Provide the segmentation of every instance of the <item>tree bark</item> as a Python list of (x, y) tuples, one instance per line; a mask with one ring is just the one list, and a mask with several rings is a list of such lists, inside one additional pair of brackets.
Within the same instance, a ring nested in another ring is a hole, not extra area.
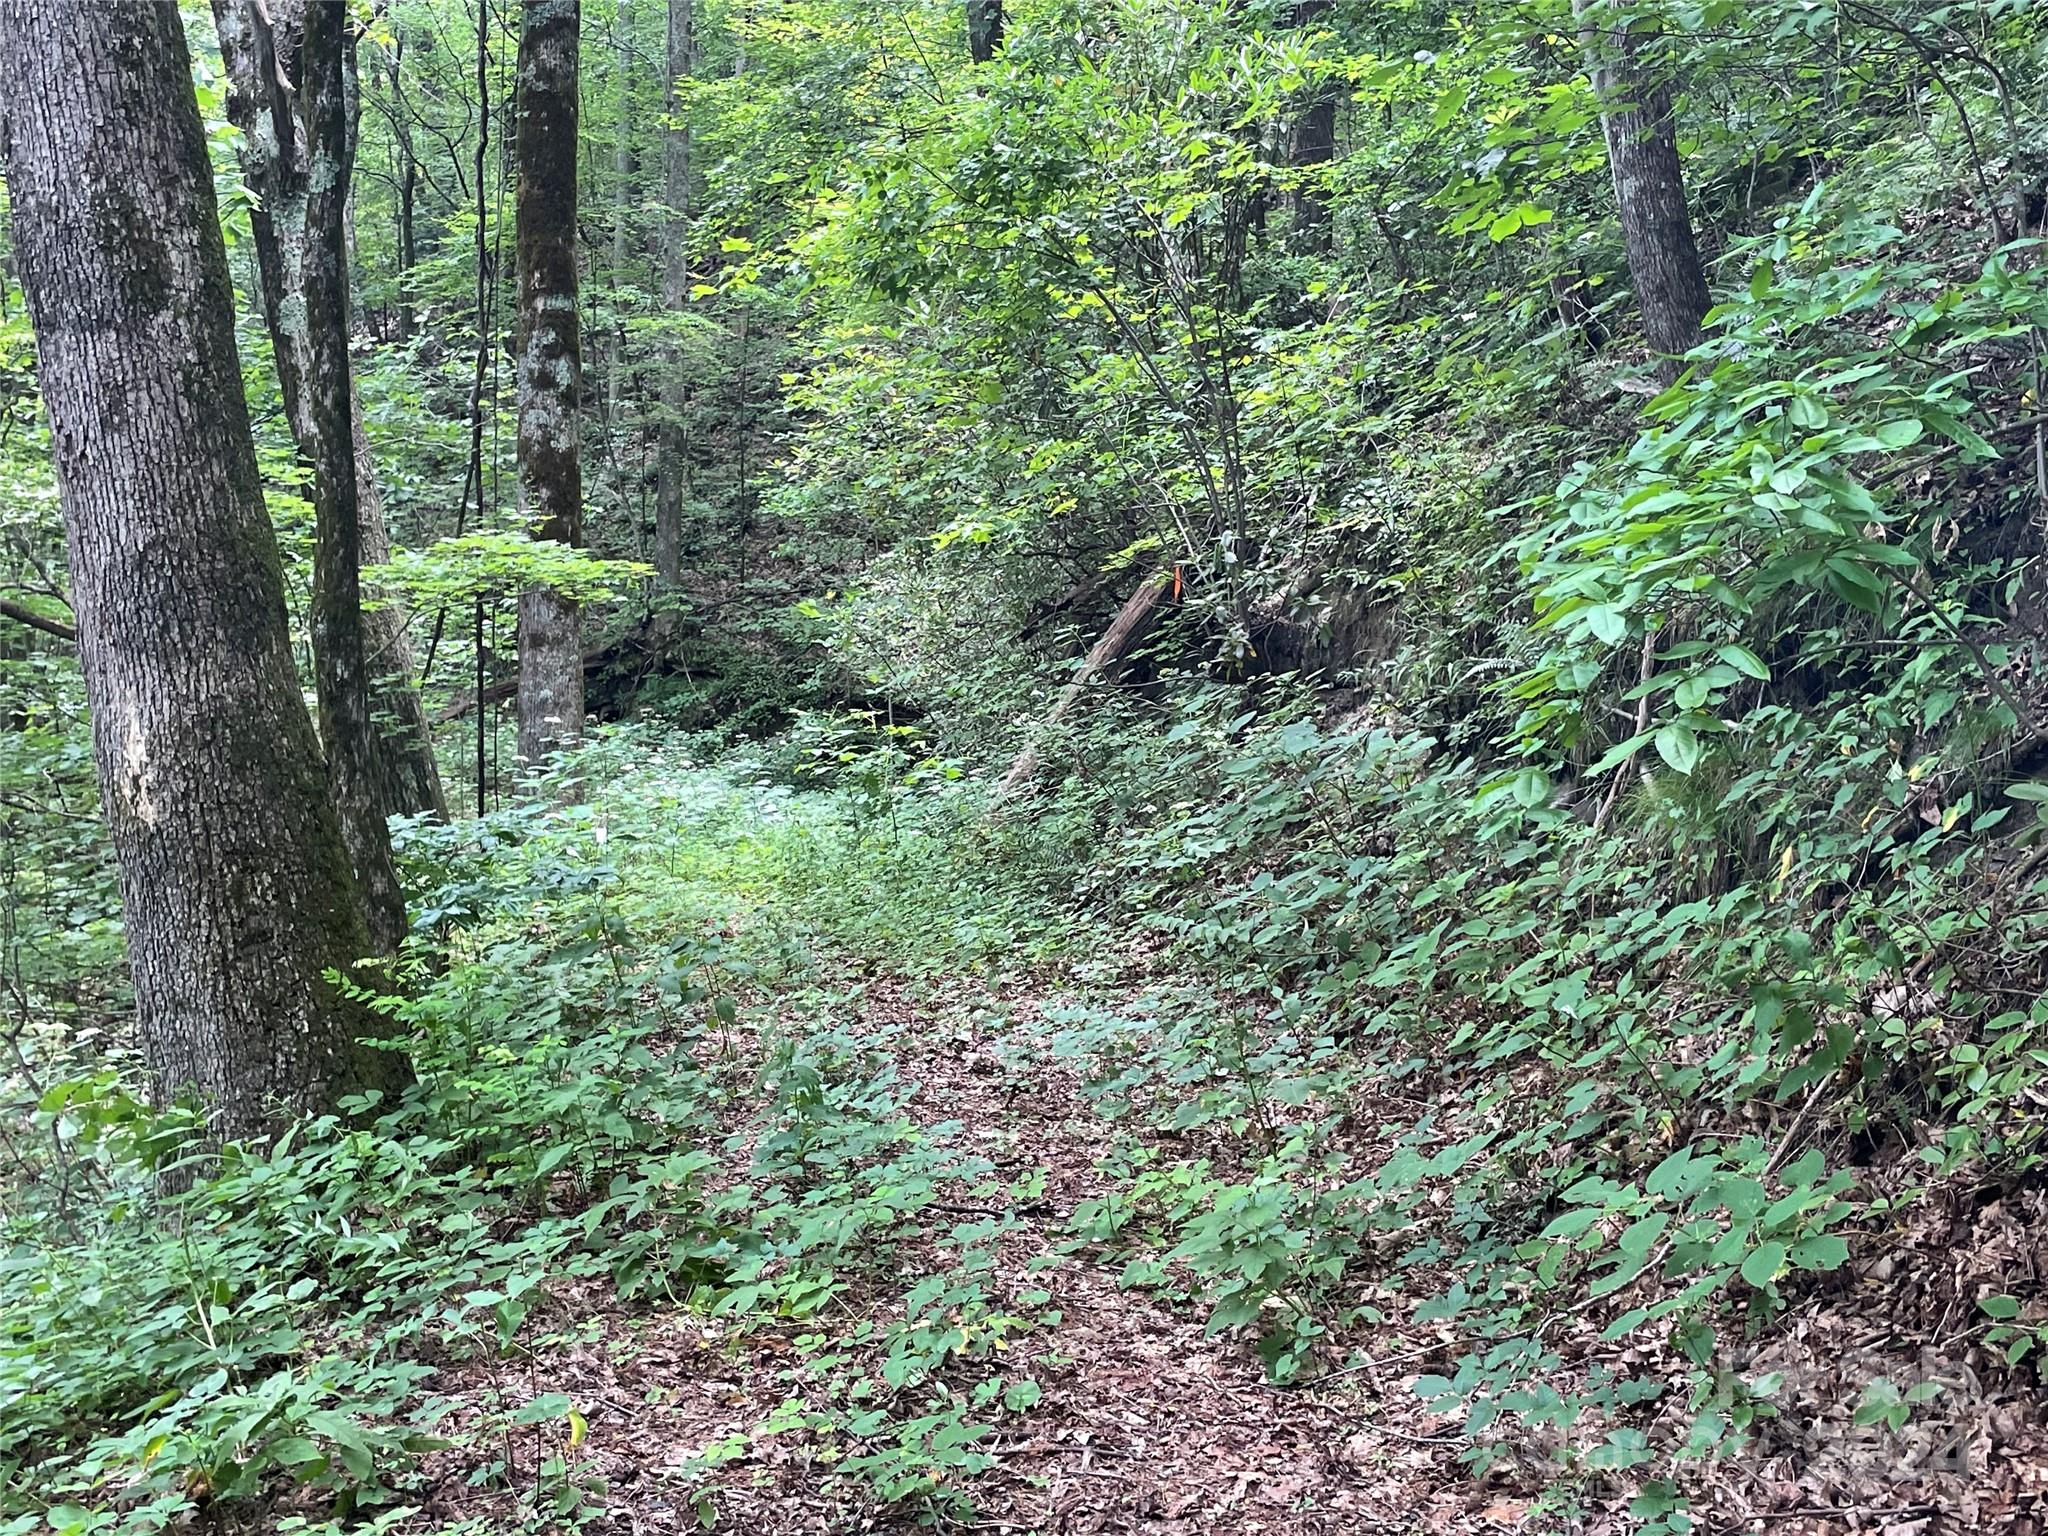
[[(694, 0), (667, 0), (666, 126), (664, 136), (663, 304), (674, 324), (689, 302), (688, 238), (691, 196), (691, 126), (687, 108), (676, 99), (691, 75), (694, 62)], [(690, 400), (682, 350), (672, 342), (666, 349), (662, 373), (662, 413), (659, 433), (654, 558), (658, 582), (670, 588), (680, 585), (683, 520), (688, 480), (686, 411)]]
[(208, 155), (178, 8), (85, 0), (5, 0), (0, 5), (0, 102), (16, 249), (38, 343), (38, 370), (50, 418), (103, 808), (118, 863), (141, 1046), (161, 1092), (207, 1100), (219, 1135), (245, 1139), (274, 1128), (282, 1111), (328, 1111), (345, 1093), (404, 1081), (404, 1057), (363, 1044), (380, 1022), (324, 980), (369, 953), (369, 932), (292, 662), (279, 556), (264, 504), (234, 340), (232, 295)]
[[(364, 610), (364, 643), (370, 679), (376, 797), (387, 815), (427, 815), (445, 822), (448, 811), (428, 718), (415, 681), (417, 670), (406, 607), (393, 595)], [(356, 488), (361, 566), (368, 570), (390, 563), (391, 540), (361, 405), (351, 376), (349, 401), (351, 446)], [(400, 264), (401, 294), (415, 260), (411, 182), (418, 175), (408, 128), (400, 128), (404, 171)], [(351, 157), (360, 143), (362, 93), (356, 84), (356, 51), (351, 47), (346, 53)], [(399, 68), (403, 40), (394, 38), (390, 79), (395, 107), (402, 104)], [(401, 305), (401, 330), (409, 336), (412, 322), (409, 300)], [(403, 125), (403, 112), (393, 111), (393, 125)], [(352, 213), (349, 249), (354, 250)]]
[(1004, 33), (1004, 19), (1003, 0), (966, 0), (969, 47), (971, 59), (978, 64), (991, 62), (1002, 48)]
[[(633, 150), (634, 106), (630, 86), (632, 59), (629, 34), (629, 0), (618, 0), (612, 21), (613, 87), (618, 95), (619, 118), (616, 125), (612, 167), (614, 179), (609, 281), (615, 295), (628, 259), (635, 162)], [(615, 313), (607, 330), (605, 427), (611, 454), (615, 456), (626, 355), (624, 325)]]
[[(517, 63), (516, 184), (515, 213), (520, 337), (518, 375), (518, 451), (520, 495), (535, 538), (575, 547), (582, 543), (578, 281), (576, 245), (579, 0), (525, 0)], [(549, 589), (523, 592), (519, 607), (518, 753), (529, 766), (580, 740), (585, 716), (579, 611), (576, 602)]]
[(316, 527), (310, 621), (319, 721), (333, 799), (362, 890), (373, 941), (380, 953), (395, 953), (406, 933), (405, 907), (388, 834), (389, 805), (379, 759), (386, 755), (375, 723), (361, 588), (363, 502), (358, 487), (354, 395), (348, 351), (351, 311), (346, 247), (353, 144), (345, 53), (346, 8), (313, 0), (212, 0), (218, 37), (229, 81), (228, 112), (242, 134), (242, 171), (259, 199), (250, 212), (264, 308), (286, 411), (300, 455), (310, 467)]
[(1641, 41), (1628, 24), (1629, 0), (1573, 0), (1594, 88), (1600, 102), (1618, 213), (1637, 304), (1649, 345), (1659, 358), (1659, 373), (1668, 382), (1678, 377), (1681, 356), (1697, 344), (1710, 299), (1687, 206), (1669, 84), (1645, 66)]
[(416, 316), (412, 293), (412, 276), (418, 261), (416, 219), (420, 170), (404, 105), (402, 73), (404, 52), (404, 32), (394, 24), (393, 42), (388, 58), (392, 106), (390, 121), (398, 162), (396, 212), (396, 255), (398, 290), (398, 328), (400, 340), (410, 339), (416, 331)]

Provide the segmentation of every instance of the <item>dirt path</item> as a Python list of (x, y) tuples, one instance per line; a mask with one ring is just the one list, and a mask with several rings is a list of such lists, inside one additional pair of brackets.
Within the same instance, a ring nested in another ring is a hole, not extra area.
[[(957, 1484), (971, 1510), (934, 1517), (924, 1500), (882, 1504), (837, 1465), (851, 1447), (798, 1426), (766, 1431), (799, 1386), (790, 1378), (824, 1326), (844, 1336), (857, 1322), (847, 1316), (742, 1327), (694, 1312), (615, 1308), (599, 1294), (557, 1297), (563, 1312), (515, 1385), (570, 1395), (588, 1421), (584, 1469), (605, 1482), (590, 1532), (657, 1533), (711, 1529), (764, 1536), (913, 1529), (922, 1523), (981, 1531), (1185, 1533), (1410, 1533), (1514, 1529), (1530, 1501), (1476, 1485), (1456, 1462), (1458, 1443), (1441, 1433), (1405, 1385), (1413, 1362), (1308, 1389), (1274, 1389), (1241, 1338), (1204, 1338), (1201, 1319), (1117, 1284), (1121, 1260), (1071, 1250), (1073, 1212), (1109, 1185), (1095, 1165), (1107, 1138), (1068, 1069), (1033, 1051), (1027, 1082), (1007, 1068), (1000, 1051), (1028, 1042), (1032, 1008), (1009, 1008), (1007, 1028), (989, 1023), (990, 1010), (948, 1007), (939, 1023), (896, 982), (866, 988), (863, 1026), (890, 1032), (903, 1078), (916, 1085), (907, 1108), (927, 1126), (958, 1121), (958, 1143), (1014, 1170), (1043, 1169), (1043, 1194), (1011, 1206), (1015, 1225), (999, 1236), (993, 1283), (1008, 1293), (1047, 1292), (1058, 1323), (1018, 1335), (999, 1363), (1003, 1378), (1030, 1377), (1043, 1394), (1027, 1412), (982, 1415), (997, 1424), (987, 1469)], [(474, 1517), (482, 1506), (450, 1475), (429, 1514)], [(1413, 1355), (1413, 1342), (1388, 1337), (1382, 1354)], [(723, 1445), (727, 1458), (708, 1474), (697, 1459)], [(515, 1441), (506, 1452), (514, 1463), (541, 1459)], [(944, 1235), (933, 1227), (933, 1267)], [(900, 1307), (900, 1287), (880, 1299)]]
[[(1227, 1167), (1231, 1144), (1155, 1140), (1125, 1121), (1113, 1135), (1052, 1045), (1053, 1028), (1034, 996), (1001, 996), (964, 979), (918, 986), (872, 977), (831, 995), (822, 1022), (778, 995), (757, 998), (763, 1033), (728, 1054), (729, 1080), (739, 1092), (723, 1156), (737, 1179), (763, 1126), (754, 1073), (769, 1044), (831, 1037), (892, 1065), (903, 1095), (896, 1101), (936, 1160), (995, 1174), (925, 1184), (917, 1218), (845, 1265), (847, 1288), (816, 1316), (726, 1318), (682, 1305), (623, 1304), (601, 1283), (556, 1288), (523, 1357), (454, 1367), (435, 1384), (459, 1400), (452, 1422), (467, 1438), (546, 1392), (575, 1403), (582, 1427), (540, 1426), (500, 1437), (504, 1469), (478, 1468), (474, 1451), (447, 1454), (420, 1529), (479, 1535), (536, 1527), (530, 1510), (587, 1485), (581, 1509), (551, 1528), (612, 1536), (713, 1531), (789, 1536), (924, 1529), (1032, 1533), (1368, 1533), (1444, 1536), (1510, 1531), (1606, 1536), (1636, 1529), (1626, 1482), (1572, 1477), (1540, 1443), (1479, 1479), (1461, 1462), (1457, 1424), (1428, 1415), (1411, 1388), (1416, 1372), (1447, 1369), (1451, 1351), (1419, 1328), (1352, 1329), (1335, 1357), (1347, 1363), (1303, 1387), (1274, 1387), (1240, 1331), (1205, 1338), (1202, 1307), (1119, 1283), (1128, 1255), (1079, 1240), (1075, 1214), (1129, 1183), (1098, 1165), (1121, 1137), (1157, 1151), (1160, 1166), (1211, 1153)], [(1976, 1435), (1965, 1470), (1901, 1485), (1893, 1477), (1905, 1443), (1846, 1423), (1853, 1384), (1817, 1377), (1739, 1461), (1719, 1465), (1698, 1498), (1695, 1531), (1800, 1536), (1857, 1531), (1924, 1536), (1979, 1529), (2048, 1530), (2031, 1515), (2045, 1475), (2037, 1405), (2003, 1398), (1958, 1406), (1920, 1436)], [(1857, 1358), (1885, 1292), (1877, 1279), (1807, 1307), (1799, 1331), (1772, 1346), (1793, 1370), (1840, 1357), (1857, 1380), (1898, 1368), (1888, 1357)], [(939, 1328), (978, 1329), (977, 1347), (943, 1355), (935, 1377), (886, 1388), (885, 1351), (922, 1284), (972, 1296), (979, 1313), (938, 1303)], [(964, 1447), (987, 1464), (970, 1471), (920, 1459), (940, 1388), (988, 1433)], [(891, 1445), (916, 1447), (903, 1464), (941, 1479), (882, 1497)], [(993, 1395), (1020, 1382), (1036, 1396), (1009, 1409)], [(990, 1317), (1020, 1320), (992, 1350)], [(552, 1489), (541, 1466), (561, 1457)]]

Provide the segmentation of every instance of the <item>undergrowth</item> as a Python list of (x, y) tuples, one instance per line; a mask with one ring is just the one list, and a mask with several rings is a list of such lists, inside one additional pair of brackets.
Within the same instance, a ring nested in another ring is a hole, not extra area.
[[(2030, 1180), (2039, 1161), (2037, 1013), (1977, 983), (1989, 923), (1983, 848), (1941, 822), (1902, 838), (1883, 814), (1913, 792), (1880, 735), (1861, 748), (1846, 722), (1793, 734), (1748, 865), (1682, 855), (1716, 836), (1711, 806), (1645, 803), (1667, 842), (1609, 836), (1518, 774), (1490, 776), (1412, 730), (1331, 722), (1280, 695), (1254, 717), (1227, 691), (1189, 691), (1149, 734), (1102, 727), (1116, 772), (1001, 805), (903, 738), (830, 728), (707, 764), (652, 727), (615, 730), (576, 765), (592, 804), (530, 803), (457, 828), (413, 826), (402, 839), (419, 915), (409, 974), (378, 1004), (402, 1024), (418, 1083), (257, 1149), (207, 1150), (192, 1112), (149, 1110), (119, 1070), (30, 1058), (39, 1094), (16, 1147), (0, 1276), (0, 1531), (158, 1531), (200, 1508), (265, 1508), (305, 1529), (420, 1528), (426, 1491), (454, 1457), (477, 1492), (535, 1529), (576, 1525), (608, 1498), (583, 1452), (593, 1405), (547, 1387), (535, 1364), (593, 1286), (627, 1317), (683, 1309), (734, 1331), (793, 1330), (780, 1406), (748, 1433), (706, 1443), (664, 1474), (714, 1522), (719, 1475), (765, 1436), (801, 1442), (832, 1483), (943, 1523), (969, 1509), (992, 1433), (1040, 1390), (1004, 1360), (1010, 1338), (1058, 1326), (1048, 1293), (994, 1259), (1036, 1172), (999, 1167), (947, 1122), (914, 1112), (901, 1032), (860, 1007), (871, 976), (984, 977), (1045, 999), (1000, 1036), (1012, 1079), (1071, 1069), (1104, 1122), (1103, 1193), (1062, 1216), (1065, 1246), (1238, 1337), (1282, 1388), (1371, 1364), (1383, 1332), (1426, 1328), (1441, 1340), (1413, 1388), (1453, 1421), (1476, 1468), (1543, 1440), (1559, 1489), (1625, 1488), (1644, 1528), (1688, 1530), (1693, 1468), (1742, 1446), (1777, 1409), (1755, 1346), (1915, 1206), (1958, 1185)], [(2022, 1283), (1969, 1295), (1978, 1344), (2030, 1370), (2040, 1298)], [(1857, 1422), (1897, 1430), (1928, 1392), (1871, 1382)]]
[[(1040, 1322), (990, 1274), (999, 1221), (950, 1222), (931, 1210), (1001, 1191), (994, 1167), (912, 1116), (885, 1039), (847, 1024), (856, 990), (750, 897), (818, 861), (805, 818), (824, 806), (667, 760), (627, 737), (593, 754), (618, 788), (594, 807), (525, 806), (456, 828), (415, 826), (403, 845), (422, 888), (409, 984), (377, 1004), (402, 1022), (419, 1080), (396, 1101), (359, 1100), (260, 1149), (208, 1149), (196, 1113), (150, 1110), (117, 1071), (80, 1072), (60, 1053), (23, 1063), (38, 1089), (13, 1170), (0, 1259), (0, 1532), (161, 1531), (198, 1508), (294, 1510), (281, 1529), (414, 1528), (435, 1455), (460, 1451), (479, 1496), (536, 1529), (575, 1525), (605, 1503), (581, 1456), (592, 1408), (534, 1380), (537, 1343), (561, 1323), (556, 1294), (596, 1285), (627, 1311), (684, 1307), (738, 1327), (804, 1319), (814, 1345), (789, 1372), (784, 1409), (758, 1433), (802, 1432), (856, 1495), (943, 1512), (988, 1458), (977, 1446), (997, 1419), (1028, 1407), (1036, 1386), (1004, 1378), (994, 1341)], [(750, 1442), (743, 1436), (672, 1470), (678, 1490), (716, 1518), (703, 1480)], [(846, 1328), (837, 1297), (898, 1287), (897, 1322)]]

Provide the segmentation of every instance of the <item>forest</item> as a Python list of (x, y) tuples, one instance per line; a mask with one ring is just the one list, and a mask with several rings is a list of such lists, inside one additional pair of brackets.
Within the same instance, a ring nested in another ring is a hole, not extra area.
[(2019, 0), (0, 0), (0, 1536), (1009, 1533), (1787, 1536), (2048, 1531), (2048, 11)]

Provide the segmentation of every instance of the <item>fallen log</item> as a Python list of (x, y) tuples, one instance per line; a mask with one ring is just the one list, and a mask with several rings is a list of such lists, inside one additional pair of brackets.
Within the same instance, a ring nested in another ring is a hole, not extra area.
[(1174, 573), (1166, 569), (1145, 578), (1089, 652), (1029, 743), (1020, 751), (994, 792), (998, 804), (1035, 777), (1039, 764), (1038, 739), (1046, 729), (1060, 722), (1079, 700), (1088, 684), (1125, 656), (1148, 631), (1165, 596), (1174, 587)]

